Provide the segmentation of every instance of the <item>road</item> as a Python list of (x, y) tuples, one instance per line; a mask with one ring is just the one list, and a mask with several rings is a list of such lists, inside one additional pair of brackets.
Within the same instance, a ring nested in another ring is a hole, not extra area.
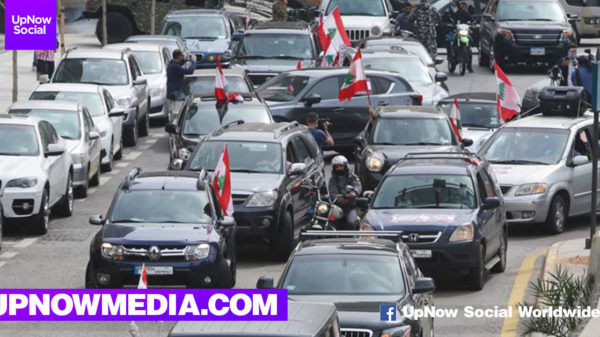
[[(116, 163), (113, 171), (101, 176), (99, 187), (90, 189), (88, 198), (76, 200), (74, 215), (68, 218), (55, 218), (51, 220), (49, 232), (43, 236), (28, 236), (16, 225), (6, 229), (5, 238), (0, 256), (0, 287), (5, 288), (82, 288), (84, 284), (84, 272), (88, 257), (89, 243), (94, 233), (100, 229), (88, 224), (89, 215), (105, 212), (118, 185), (129, 171), (135, 167), (142, 167), (145, 171), (164, 170), (168, 162), (168, 149), (166, 133), (160, 128), (153, 128), (149, 136), (140, 140), (137, 147), (124, 149), (124, 159)], [(511, 226), (508, 250), (508, 268), (503, 274), (491, 274), (483, 291), (475, 292), (463, 289), (461, 280), (443, 280), (437, 283), (439, 288), (435, 294), (436, 307), (462, 309), (466, 304), (480, 308), (506, 307), (509, 300), (515, 303), (523, 300), (524, 291), (528, 281), (538, 276), (546, 248), (556, 241), (584, 237), (588, 234), (587, 217), (570, 219), (568, 229), (560, 235), (550, 236), (542, 233), (537, 226)], [(129, 322), (75, 322), (71, 323), (45, 322), (2, 322), (0, 326), (0, 336), (106, 336), (128, 336)], [(452, 319), (435, 319), (436, 336), (514, 336), (518, 321), (494, 318), (474, 320)], [(271, 262), (265, 247), (242, 245), (238, 253), (238, 288), (253, 288), (259, 276), (266, 275), (278, 277), (284, 265)], [(475, 73), (461, 77), (450, 74), (448, 84), (452, 93), (471, 91), (494, 91), (496, 83), (492, 73), (475, 65)], [(528, 85), (544, 78), (542, 69), (517, 68), (508, 71), (509, 76), (521, 94)], [(25, 99), (35, 84), (34, 73), (29, 71), (31, 52), (22, 52), (20, 59), (20, 98)], [(10, 57), (5, 54), (0, 56), (0, 104), (7, 105), (10, 93)], [(172, 323), (140, 322), (139, 326), (142, 336), (165, 336)], [(94, 44), (92, 37), (76, 37), (72, 41)], [(440, 69), (445, 70), (446, 66), (441, 64)]]

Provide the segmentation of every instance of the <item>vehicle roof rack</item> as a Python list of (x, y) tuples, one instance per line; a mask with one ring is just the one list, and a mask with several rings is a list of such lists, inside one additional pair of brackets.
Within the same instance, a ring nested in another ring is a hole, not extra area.
[(273, 29), (294, 29), (298, 30), (309, 29), (310, 25), (306, 22), (300, 21), (295, 22), (261, 22), (256, 24), (252, 27), (254, 30)]
[(244, 124), (245, 122), (242, 120), (236, 120), (234, 121), (233, 121), (221, 126), (221, 127), (213, 132), (212, 135), (215, 136), (222, 134), (224, 130), (225, 130), (231, 127), (231, 126)]
[(290, 122), (274, 130), (274, 138), (278, 138), (283, 133), (292, 129), (300, 126), (299, 122), (297, 121), (292, 121), (294, 122)]
[[(202, 101), (216, 101), (216, 96), (212, 93), (199, 93), (197, 94), (193, 94), (193, 98), (191, 99), (199, 99)], [(252, 101), (252, 100), (257, 97), (253, 94), (249, 92), (237, 92), (235, 93), (241, 95), (244, 99), (244, 101)]]
[(305, 241), (319, 239), (342, 238), (366, 237), (375, 238), (383, 238), (388, 239), (394, 242), (403, 242), (401, 237), (403, 232), (399, 231), (358, 231), (346, 230), (338, 231), (334, 230), (330, 231), (324, 230), (304, 230), (300, 232), (300, 241)]
[(141, 174), (142, 170), (140, 167), (137, 167), (130, 171), (125, 180), (123, 186), (124, 189), (129, 189), (131, 183), (135, 178)]
[(466, 160), (476, 165), (480, 165), (481, 161), (480, 157), (475, 153), (467, 152), (417, 152), (415, 153), (409, 153), (399, 160), (399, 162), (410, 160), (421, 160), (426, 159), (430, 160), (435, 159), (462, 160)]

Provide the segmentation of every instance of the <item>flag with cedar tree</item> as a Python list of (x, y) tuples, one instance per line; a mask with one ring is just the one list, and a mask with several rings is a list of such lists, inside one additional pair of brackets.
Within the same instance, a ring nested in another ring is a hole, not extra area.
[(339, 92), (339, 101), (350, 100), (355, 95), (359, 93), (369, 93), (369, 87), (368, 80), (364, 72), (362, 61), (362, 57), (360, 48), (355, 55), (351, 64), (349, 68), (349, 71), (345, 78), (342, 86)]
[(228, 97), (228, 84), (225, 76), (222, 69), (219, 56), (217, 56), (216, 61), (216, 66), (215, 89), (215, 97), (217, 101), (227, 101)]
[(494, 66), (497, 83), (497, 108), (503, 121), (511, 121), (520, 111), (520, 104), (521, 100), (515, 88), (509, 79), (496, 62), (494, 60)]
[(462, 129), (461, 122), (460, 112), (458, 100), (455, 96), (454, 101), (450, 114), (450, 121), (452, 125), (454, 132), (459, 140), (460, 141), (462, 142), (463, 138), (461, 133)]
[(226, 216), (232, 216), (234, 212), (231, 189), (230, 166), (227, 145), (225, 143), (223, 151), (220, 157), (214, 172), (213, 184), (217, 200), (221, 208)]

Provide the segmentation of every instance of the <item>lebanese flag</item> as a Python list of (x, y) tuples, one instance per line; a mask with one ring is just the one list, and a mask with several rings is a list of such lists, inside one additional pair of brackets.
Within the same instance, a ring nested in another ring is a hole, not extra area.
[(327, 40), (328, 46), (323, 57), (321, 61), (321, 67), (334, 67), (339, 66), (339, 59), (340, 59), (339, 55), (340, 55), (338, 47), (335, 43), (331, 43), (332, 38), (329, 36), (327, 36)]
[(249, 10), (246, 11), (245, 24), (245, 30), (248, 30), (251, 20), (251, 11)]
[(494, 66), (497, 83), (497, 108), (503, 121), (511, 121), (520, 111), (520, 104), (521, 100), (516, 90), (509, 79), (496, 62), (494, 60)]
[(228, 95), (228, 101), (234, 103), (243, 103), (244, 101), (244, 97), (238, 93), (232, 93)]
[(227, 145), (225, 144), (214, 173), (213, 183), (218, 203), (226, 216), (231, 216), (234, 212), (232, 200), (231, 189), (230, 166)]
[(216, 63), (217, 69), (216, 67), (215, 88), (215, 98), (219, 101), (226, 101), (228, 97), (228, 84), (225, 76), (223, 73), (220, 61), (220, 57), (218, 55), (216, 59)]
[(298, 60), (296, 67), (297, 70), (301, 70), (302, 68), (302, 64), (300, 60)]
[(143, 263), (140, 275), (139, 283), (137, 288), (140, 289), (147, 289), (148, 284), (147, 279), (147, 269), (145, 265)]
[(355, 55), (351, 64), (349, 68), (349, 71), (344, 80), (344, 82), (339, 92), (339, 101), (349, 100), (358, 93), (369, 93), (369, 87), (368, 80), (364, 72), (362, 61), (362, 57), (360, 48)]
[(452, 125), (454, 132), (460, 141), (462, 142), (463, 138), (462, 139), (461, 128), (461, 120), (459, 106), (457, 98), (455, 97), (451, 112), (450, 113), (450, 121)]
[(319, 25), (317, 29), (317, 33), (323, 50), (327, 50), (329, 44), (327, 40), (327, 36), (331, 36), (331, 41), (335, 43), (338, 49), (342, 48), (342, 45), (351, 46), (351, 44), (344, 26), (340, 13), (339, 8), (336, 6), (324, 19), (321, 17)]

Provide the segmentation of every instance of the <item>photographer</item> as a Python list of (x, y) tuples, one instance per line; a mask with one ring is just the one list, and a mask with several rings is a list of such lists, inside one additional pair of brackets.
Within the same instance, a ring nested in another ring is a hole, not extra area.
[[(192, 74), (196, 68), (196, 56), (190, 53), (186, 58), (184, 55), (179, 49), (173, 50), (173, 59), (169, 63), (167, 67), (167, 98), (171, 100), (175, 99), (176, 94), (180, 89), (182, 85), (185, 74)], [(187, 59), (192, 62), (186, 67), (183, 66)]]
[(587, 55), (582, 55), (577, 58), (577, 67), (571, 76), (571, 80), (574, 86), (579, 86), (583, 87), (589, 96), (592, 97), (592, 81), (593, 83), (592, 65), (590, 61), (590, 57)]
[(315, 139), (317, 143), (322, 155), (323, 151), (323, 146), (330, 146), (334, 145), (334, 141), (332, 137), (329, 132), (329, 128), (330, 124), (327, 122), (323, 124), (323, 130), (319, 129), (318, 126), (319, 115), (315, 112), (311, 112), (307, 114), (306, 121), (311, 133)]

